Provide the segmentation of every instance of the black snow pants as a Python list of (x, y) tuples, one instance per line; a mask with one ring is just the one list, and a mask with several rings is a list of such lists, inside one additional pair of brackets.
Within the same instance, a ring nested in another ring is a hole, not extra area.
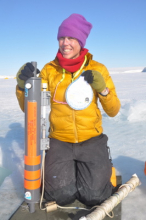
[(91, 206), (100, 204), (110, 196), (112, 192), (112, 183), (111, 185), (110, 180), (112, 169), (112, 164), (109, 158), (109, 154), (107, 144), (108, 137), (104, 134), (79, 143), (73, 143), (63, 142), (56, 139), (50, 138), (50, 149), (47, 151), (45, 161), (45, 189), (44, 196), (47, 201), (55, 201), (59, 205), (65, 205), (70, 203), (77, 199), (81, 202), (87, 205)]

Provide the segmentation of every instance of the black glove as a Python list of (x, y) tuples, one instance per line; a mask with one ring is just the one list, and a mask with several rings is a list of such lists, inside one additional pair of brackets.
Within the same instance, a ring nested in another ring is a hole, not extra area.
[[(35, 76), (34, 75), (33, 70), (34, 72), (34, 66), (30, 63), (26, 63), (26, 64), (22, 66), (18, 72), (16, 77), (18, 85), (20, 89), (24, 90), (24, 87), (25, 81), (31, 77)], [(37, 73), (41, 73), (40, 72), (37, 68)]]
[[(33, 74), (34, 70), (34, 66), (30, 63), (26, 63), (26, 64), (23, 70), (21, 70), (21, 72), (19, 76), (20, 79), (25, 81), (31, 77), (32, 77), (35, 75)], [(37, 73), (39, 73), (40, 72), (37, 68)]]
[(89, 84), (93, 83), (93, 75), (91, 70), (86, 70), (88, 71), (84, 71), (82, 74), (83, 77), (84, 75), (84, 80), (88, 82)]

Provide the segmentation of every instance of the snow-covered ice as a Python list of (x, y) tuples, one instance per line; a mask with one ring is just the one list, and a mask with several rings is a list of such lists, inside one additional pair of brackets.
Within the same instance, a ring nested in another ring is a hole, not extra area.
[[(144, 174), (144, 163), (146, 160), (146, 72), (141, 72), (143, 68), (112, 69), (110, 72), (115, 85), (118, 96), (121, 102), (121, 109), (117, 116), (113, 118), (108, 117), (102, 110), (104, 133), (107, 133), (109, 139), (108, 144), (110, 148), (114, 166), (116, 167), (117, 174), (122, 176), (123, 183), (128, 181), (135, 172), (140, 179), (141, 185), (139, 186), (122, 201), (122, 220), (146, 220), (146, 177)], [(15, 94), (16, 80), (12, 77), (7, 77), (9, 79), (4, 79), (5, 77), (0, 77), (0, 154), (0, 219), (4, 220), (8, 220), (13, 213), (23, 201), (23, 167), (24, 145), (24, 114), (20, 109)]]

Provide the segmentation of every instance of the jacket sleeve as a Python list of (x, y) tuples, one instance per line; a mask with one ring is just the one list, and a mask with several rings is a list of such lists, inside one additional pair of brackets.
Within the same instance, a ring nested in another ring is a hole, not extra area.
[(99, 99), (104, 110), (108, 116), (112, 117), (116, 116), (120, 109), (121, 103), (120, 105), (120, 101), (117, 96), (114, 84), (110, 75), (109, 74), (109, 73), (106, 67), (104, 65), (101, 72), (101, 73), (103, 76), (106, 83), (106, 87), (110, 88), (109, 89), (109, 94), (107, 96), (103, 96), (99, 94), (98, 93)]
[(16, 96), (20, 107), (23, 112), (24, 112), (24, 91), (20, 90), (17, 84), (16, 89)]
[(50, 65), (45, 65), (43, 69), (41, 71), (39, 76), (41, 79), (41, 83), (47, 83), (47, 91), (51, 90), (50, 89), (49, 86), (49, 82), (48, 78), (49, 74), (49, 67), (48, 66)]
[[(24, 100), (25, 102), (24, 95), (24, 91), (20, 90), (17, 84), (16, 89), (16, 96), (20, 107), (23, 112), (24, 112)], [(40, 78), (41, 76), (41, 83), (47, 83), (48, 86), (47, 76), (45, 67), (44, 67), (41, 72), (39, 76)], [(48, 87), (47, 90), (49, 89)]]

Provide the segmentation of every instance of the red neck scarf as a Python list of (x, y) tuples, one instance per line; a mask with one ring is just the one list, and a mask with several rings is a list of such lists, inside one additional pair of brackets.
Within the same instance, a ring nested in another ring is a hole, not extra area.
[(82, 48), (81, 53), (80, 51), (80, 56), (74, 59), (67, 59), (63, 57), (60, 51), (58, 51), (57, 56), (60, 66), (66, 70), (73, 73), (74, 72), (75, 72), (80, 69), (80, 68), (84, 61), (85, 55), (87, 54), (88, 50), (86, 48)]

